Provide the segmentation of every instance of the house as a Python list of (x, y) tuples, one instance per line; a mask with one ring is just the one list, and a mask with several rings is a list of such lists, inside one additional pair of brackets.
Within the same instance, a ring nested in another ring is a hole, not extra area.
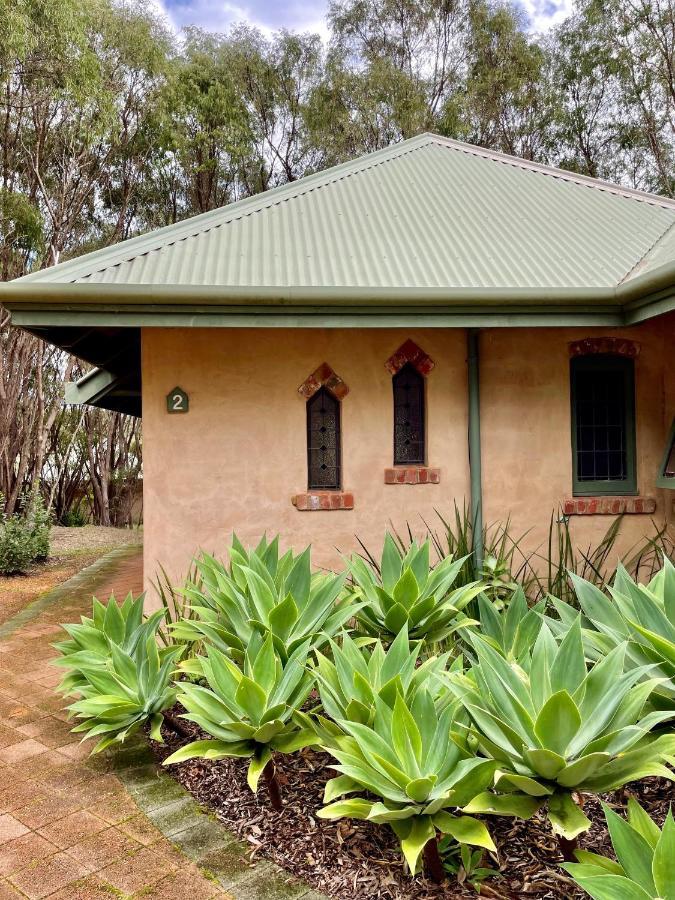
[(143, 415), (146, 577), (161, 563), (173, 574), (183, 573), (197, 548), (221, 551), (232, 528), (248, 541), (278, 531), (297, 548), (311, 542), (317, 562), (327, 564), (361, 540), (377, 547), (388, 523), (418, 525), (466, 499), (486, 523), (510, 519), (533, 547), (545, 538), (552, 511), (563, 510), (581, 547), (599, 538), (619, 512), (627, 544), (674, 516), (675, 452), (666, 446), (675, 412), (675, 201), (425, 134), (329, 170), (3, 285), (0, 294), (15, 323), (97, 367), (67, 390), (67, 400)]

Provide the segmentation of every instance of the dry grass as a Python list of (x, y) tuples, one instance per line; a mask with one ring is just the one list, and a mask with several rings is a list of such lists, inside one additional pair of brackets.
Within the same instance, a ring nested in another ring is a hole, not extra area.
[(142, 531), (88, 525), (80, 528), (53, 527), (51, 533), (51, 554), (49, 559), (32, 567), (26, 575), (0, 576), (0, 624), (13, 616), (27, 604), (72, 576), (111, 550), (123, 545), (142, 543)]

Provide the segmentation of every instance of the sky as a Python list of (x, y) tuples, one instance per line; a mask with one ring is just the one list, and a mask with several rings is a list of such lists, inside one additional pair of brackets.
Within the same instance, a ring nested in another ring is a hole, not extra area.
[[(187, 25), (196, 25), (207, 30), (222, 32), (234, 23), (245, 22), (258, 26), (268, 34), (282, 28), (297, 31), (309, 31), (321, 34), (325, 39), (328, 35), (324, 19), (328, 0), (155, 0), (176, 31)], [(561, 21), (571, 10), (572, 0), (519, 0), (529, 18), (531, 30), (537, 32), (544, 31)]]

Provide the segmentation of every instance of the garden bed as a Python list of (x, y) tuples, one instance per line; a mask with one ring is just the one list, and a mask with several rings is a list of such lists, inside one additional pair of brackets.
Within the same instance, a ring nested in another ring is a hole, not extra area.
[[(288, 756), (276, 755), (278, 777), (283, 787), (284, 808), (282, 814), (272, 810), (263, 783), (255, 796), (246, 785), (247, 759), (227, 759), (215, 762), (197, 759), (171, 766), (168, 770), (201, 802), (213, 809), (220, 821), (250, 844), (252, 857), (264, 856), (323, 893), (341, 900), (434, 900), (438, 898), (468, 898), (477, 896), (472, 886), (459, 884), (451, 875), (443, 885), (436, 885), (421, 875), (411, 879), (402, 860), (399, 843), (390, 828), (354, 820), (322, 821), (314, 815), (322, 805), (324, 783), (334, 775), (330, 755), (308, 750)], [(485, 864), (500, 871), (481, 885), (482, 895), (512, 899), (523, 895), (541, 900), (567, 900), (588, 897), (558, 866), (562, 859), (548, 823), (538, 815), (527, 822), (510, 818), (491, 817), (488, 824), (499, 853), (498, 859), (486, 854)], [(627, 787), (661, 826), (670, 804), (675, 798), (675, 787), (663, 779), (648, 778)], [(613, 856), (599, 800), (592, 796), (584, 796), (584, 809), (594, 824), (581, 840), (583, 848)], [(194, 737), (179, 737), (165, 727), (166, 744), (151, 742), (157, 761), (161, 761), (189, 740), (207, 736), (186, 722)], [(604, 801), (621, 810), (627, 794), (617, 792), (603, 796)]]

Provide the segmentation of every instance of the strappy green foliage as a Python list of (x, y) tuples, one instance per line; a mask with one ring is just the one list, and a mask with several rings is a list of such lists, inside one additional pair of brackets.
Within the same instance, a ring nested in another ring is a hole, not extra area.
[[(674, 735), (657, 736), (649, 732), (669, 714), (645, 711), (645, 705), (656, 681), (648, 678), (649, 667), (633, 668), (624, 673), (626, 646), (621, 644), (589, 669), (585, 663), (579, 618), (559, 644), (544, 624), (533, 648), (522, 665), (510, 663), (477, 633), (471, 637), (478, 662), (467, 675), (452, 673), (447, 680), (469, 714), (480, 751), (500, 762), (496, 785), (499, 791), (518, 791), (547, 800), (548, 816), (556, 833), (570, 839), (587, 829), (591, 823), (571, 798), (571, 791), (603, 792), (620, 787), (630, 781), (650, 775), (673, 777), (663, 760), (675, 749)], [(490, 811), (495, 799), (487, 797), (469, 806), (471, 812)]]
[(176, 693), (172, 678), (175, 665), (183, 650), (180, 646), (158, 649), (157, 632), (163, 618), (161, 611), (142, 621), (143, 596), (134, 600), (130, 595), (119, 608), (112, 597), (106, 607), (95, 599), (92, 619), (83, 618), (81, 624), (65, 626), (71, 639), (54, 645), (63, 654), (55, 663), (69, 669), (59, 688), (66, 695), (79, 697), (67, 709), (81, 721), (73, 730), (87, 738), (100, 738), (92, 752), (97, 753), (113, 743), (120, 743), (148, 721), (154, 739), (161, 741), (162, 712), (174, 705)]
[[(369, 725), (374, 721), (376, 700), (380, 699), (392, 708), (398, 694), (408, 702), (412, 704), (418, 690), (423, 687), (436, 699), (440, 691), (445, 690), (439, 674), (444, 671), (450, 654), (446, 653), (438, 657), (430, 656), (418, 665), (421, 644), (417, 641), (411, 646), (405, 625), (386, 651), (380, 640), (362, 649), (346, 632), (342, 637), (341, 645), (331, 640), (329, 656), (317, 651), (314, 670), (324, 713), (334, 721), (343, 719)], [(461, 669), (461, 658), (455, 662)], [(324, 720), (325, 727), (331, 726)]]
[[(584, 619), (583, 639), (587, 655), (591, 658), (600, 658), (620, 644), (626, 644), (626, 667), (654, 666), (646, 677), (661, 677), (661, 681), (655, 685), (652, 701), (654, 705), (675, 712), (675, 566), (665, 557), (663, 567), (647, 585), (636, 583), (622, 566), (618, 567), (613, 583), (608, 589), (609, 596), (591, 583), (574, 575), (570, 575)], [(576, 619), (577, 613), (568, 605), (559, 600), (552, 600), (560, 621), (550, 623), (551, 627), (563, 631)]]
[(407, 627), (411, 640), (425, 640), (428, 644), (443, 640), (459, 629), (477, 624), (463, 613), (464, 608), (481, 592), (482, 584), (477, 582), (451, 589), (465, 560), (448, 557), (440, 561), (434, 568), (430, 568), (430, 541), (426, 541), (420, 546), (413, 541), (405, 554), (400, 550), (392, 536), (387, 533), (379, 570), (359, 556), (353, 556), (348, 565), (357, 591), (363, 598), (365, 604), (356, 615), (362, 628), (369, 634), (386, 638), (394, 638), (403, 627)]
[(314, 680), (306, 668), (309, 640), (295, 649), (287, 660), (283, 661), (276, 650), (272, 635), (268, 633), (265, 638), (255, 631), (246, 649), (242, 666), (214, 647), (207, 646), (205, 655), (185, 662), (183, 669), (203, 679), (204, 684), (180, 682), (178, 698), (186, 710), (185, 718), (197, 724), (214, 739), (190, 742), (164, 760), (166, 765), (197, 757), (211, 759), (230, 757), (251, 757), (247, 782), (253, 791), (257, 790), (259, 778), (275, 751), (289, 753), (316, 742), (314, 733), (298, 728), (290, 718), (303, 704), (312, 688)]
[(271, 635), (277, 652), (282, 661), (289, 659), (298, 647), (309, 641), (309, 647), (320, 647), (355, 615), (359, 607), (349, 595), (342, 596), (345, 576), (331, 573), (312, 573), (309, 547), (297, 556), (290, 551), (280, 556), (277, 537), (269, 543), (264, 537), (254, 550), (246, 550), (235, 535), (229, 553), (229, 566), (207, 554), (202, 554), (196, 562), (197, 578), (188, 582), (183, 590), (194, 618), (173, 624), (172, 631), (176, 638), (190, 642), (205, 641), (242, 663), (253, 634)]
[(478, 604), (481, 636), (492, 646), (510, 661), (526, 662), (530, 651), (537, 637), (542, 624), (541, 614), (545, 606), (544, 600), (529, 609), (522, 588), (518, 588), (513, 594), (507, 606), (501, 610), (497, 609), (483, 593), (478, 596)]
[(113, 644), (132, 655), (138, 645), (144, 643), (149, 635), (156, 633), (164, 618), (163, 610), (156, 612), (144, 620), (143, 615), (144, 594), (136, 598), (130, 593), (119, 606), (113, 596), (105, 605), (93, 597), (92, 617), (81, 617), (80, 623), (66, 624), (61, 626), (68, 634), (68, 639), (51, 644), (59, 653), (53, 664), (68, 670), (57, 690), (67, 696), (74, 695), (86, 681), (82, 673), (83, 668), (93, 669), (105, 665), (110, 655), (110, 649)]
[(634, 798), (629, 798), (626, 820), (603, 803), (608, 829), (616, 857), (616, 861), (591, 852), (576, 850), (577, 863), (562, 864), (564, 868), (585, 891), (596, 900), (650, 900), (660, 898), (671, 900), (675, 895), (675, 820), (669, 810), (662, 831)]
[[(420, 856), (425, 845), (439, 831), (463, 843), (494, 849), (494, 845), (484, 824), (475, 818), (451, 813), (450, 809), (463, 807), (487, 789), (493, 780), (496, 763), (491, 760), (477, 758), (452, 740), (457, 704), (447, 705), (440, 714), (431, 693), (421, 686), (410, 704), (397, 692), (392, 708), (382, 697), (375, 698), (375, 714), (371, 725), (339, 718), (337, 723), (344, 734), (323, 746), (339, 761), (334, 767), (341, 775), (327, 783), (324, 798), (325, 805), (317, 814), (320, 818), (331, 819), (346, 817), (389, 824), (400, 839), (403, 853), (412, 874), (417, 871)], [(335, 801), (337, 797), (365, 792), (381, 799), (375, 800), (362, 796)]]

